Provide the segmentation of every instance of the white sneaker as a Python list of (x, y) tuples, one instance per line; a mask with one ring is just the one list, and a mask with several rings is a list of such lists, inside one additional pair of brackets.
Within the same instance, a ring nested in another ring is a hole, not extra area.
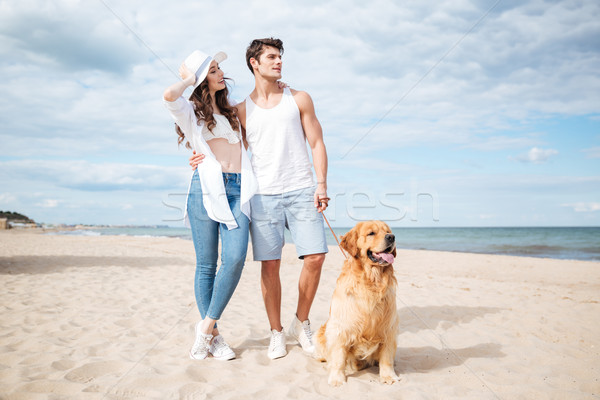
[(202, 320), (196, 324), (195, 331), (196, 336), (194, 344), (190, 352), (190, 358), (198, 360), (204, 359), (208, 356), (210, 347), (210, 342), (213, 336), (213, 335), (200, 332), (200, 327)]
[(268, 357), (271, 359), (275, 359), (283, 357), (287, 354), (286, 345), (286, 339), (285, 334), (283, 329), (279, 332), (273, 329), (271, 333), (271, 338), (269, 347), (268, 352)]
[(315, 350), (314, 345), (312, 341), (312, 332), (310, 326), (310, 321), (308, 320), (301, 322), (295, 315), (289, 330), (290, 335), (296, 340), (298, 341), (302, 348), (306, 353), (313, 354)]
[(213, 340), (210, 346), (209, 350), (213, 357), (218, 360), (230, 360), (235, 358), (236, 356), (234, 352), (230, 347), (225, 341), (223, 337), (219, 333)]

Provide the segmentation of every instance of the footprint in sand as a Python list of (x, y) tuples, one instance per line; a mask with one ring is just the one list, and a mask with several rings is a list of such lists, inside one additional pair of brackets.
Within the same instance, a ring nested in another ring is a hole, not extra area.
[(76, 366), (76, 362), (71, 360), (66, 359), (62, 359), (52, 363), (51, 366), (55, 369), (63, 371), (69, 370), (75, 367)]
[(68, 380), (74, 382), (87, 383), (98, 377), (111, 374), (119, 374), (127, 370), (128, 366), (126, 363), (115, 361), (103, 361), (99, 362), (92, 362), (71, 370), (64, 378)]
[(180, 400), (203, 400), (208, 398), (209, 396), (208, 392), (214, 390), (214, 386), (209, 386), (196, 383), (192, 383), (183, 386), (179, 388), (179, 396)]
[(124, 319), (116, 321), (115, 320), (115, 325), (126, 328), (131, 328), (135, 325), (135, 321), (132, 319)]

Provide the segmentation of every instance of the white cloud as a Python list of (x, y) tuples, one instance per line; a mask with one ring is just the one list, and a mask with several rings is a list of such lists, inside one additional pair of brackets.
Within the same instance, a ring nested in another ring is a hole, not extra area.
[(576, 202), (578, 203), (562, 204), (563, 208), (564, 207), (572, 208), (575, 212), (581, 212), (585, 213), (589, 212), (600, 211), (600, 202)]
[(544, 149), (533, 147), (525, 154), (520, 155), (514, 158), (521, 162), (539, 164), (547, 162), (551, 157), (557, 155), (558, 151), (554, 149)]
[(29, 182), (41, 182), (59, 187), (93, 192), (102, 191), (133, 190), (140, 191), (171, 189), (189, 178), (191, 171), (183, 167), (165, 167), (154, 165), (126, 164), (122, 163), (92, 163), (84, 160), (62, 161), (27, 160), (0, 162), (0, 178), (6, 181)]
[(526, 136), (493, 136), (477, 138), (472, 142), (464, 146), (466, 147), (486, 151), (495, 151), (507, 149), (523, 147), (539, 143), (539, 138), (528, 135)]
[[(117, 73), (128, 73), (133, 65), (145, 58), (142, 49), (129, 30), (99, 3), (63, 1), (24, 1), (17, 3), (3, 3), (0, 21), (0, 33), (6, 40), (4, 45), (0, 47), (0, 52), (14, 61), (36, 64), (49, 69), (62, 69), (75, 72), (82, 71), (102, 70)], [(30, 29), (22, 29), (25, 25)]]
[(58, 207), (59, 203), (59, 201), (55, 199), (46, 199), (41, 203), (37, 204), (37, 206), (44, 208), (54, 208)]
[(582, 150), (586, 156), (588, 158), (595, 159), (600, 158), (600, 147), (593, 147), (591, 148)]
[(11, 205), (17, 202), (17, 198), (15, 195), (8, 193), (0, 193), (0, 204), (4, 206), (5, 205)]

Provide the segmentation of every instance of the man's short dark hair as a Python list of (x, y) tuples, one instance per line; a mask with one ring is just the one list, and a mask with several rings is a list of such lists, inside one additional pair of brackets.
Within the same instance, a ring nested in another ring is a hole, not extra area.
[(281, 56), (284, 51), (282, 40), (274, 38), (270, 38), (258, 39), (254, 39), (247, 48), (246, 53), (246, 59), (248, 67), (253, 75), (254, 73), (253, 67), (250, 62), (250, 59), (253, 58), (258, 61), (260, 56), (265, 51), (265, 47), (269, 46), (279, 49)]

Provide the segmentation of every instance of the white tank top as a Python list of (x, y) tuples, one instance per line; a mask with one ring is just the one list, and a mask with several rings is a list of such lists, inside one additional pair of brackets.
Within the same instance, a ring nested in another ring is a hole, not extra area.
[(252, 167), (258, 183), (258, 194), (279, 194), (314, 186), (312, 166), (309, 158), (306, 139), (302, 126), (298, 107), (288, 87), (284, 89), (280, 103), (273, 108), (265, 109), (258, 106), (251, 100), (250, 95), (246, 99), (246, 136), (251, 156)]

